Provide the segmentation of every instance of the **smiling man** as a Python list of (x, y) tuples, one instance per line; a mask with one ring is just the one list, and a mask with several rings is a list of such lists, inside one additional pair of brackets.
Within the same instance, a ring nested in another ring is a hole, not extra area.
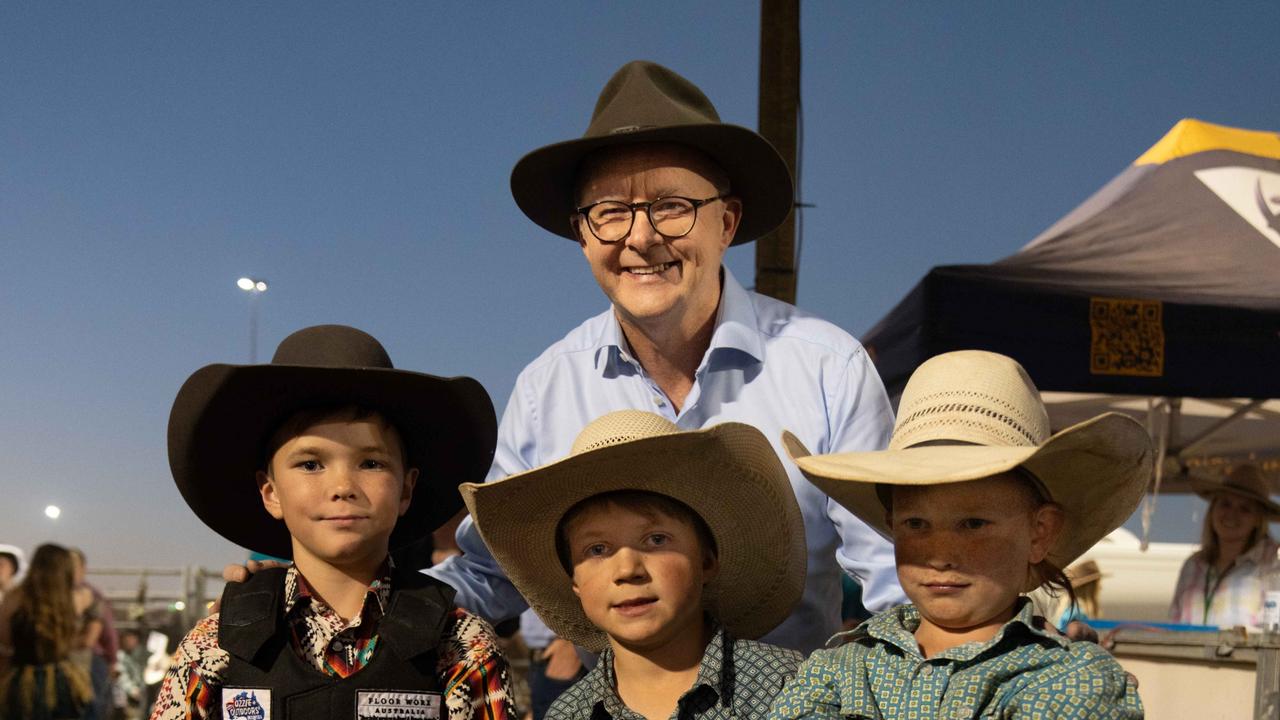
[[(723, 123), (701, 90), (664, 66), (635, 61), (621, 68), (604, 87), (584, 137), (536, 149), (516, 163), (510, 183), (518, 206), (540, 227), (579, 244), (593, 276), (611, 303), (607, 310), (580, 325), (527, 366), (517, 380), (502, 420), (490, 482), (567, 456), (576, 435), (593, 419), (615, 410), (636, 409), (657, 412), (687, 431), (733, 420), (758, 427), (779, 452), (783, 428), (828, 452), (882, 449), (892, 429), (892, 413), (883, 387), (862, 346), (845, 332), (794, 307), (745, 290), (722, 263), (727, 248), (759, 238), (783, 221), (792, 207), (792, 179), (783, 160), (766, 140), (749, 129)], [(894, 576), (892, 546), (817, 490), (788, 462), (787, 469), (804, 517), (808, 562), (804, 597), (794, 614), (764, 640), (808, 652), (840, 628), (841, 567), (862, 582), (866, 606), (876, 611), (905, 600)], [(495, 620), (523, 611), (524, 602), (501, 573), (470, 522), (465, 520), (457, 535), (463, 554), (430, 571), (459, 589), (459, 603)]]

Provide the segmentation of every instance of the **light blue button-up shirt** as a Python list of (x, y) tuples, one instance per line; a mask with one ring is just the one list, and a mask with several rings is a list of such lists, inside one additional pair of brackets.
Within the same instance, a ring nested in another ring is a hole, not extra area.
[[(746, 291), (726, 268), (715, 329), (690, 391), (679, 413), (632, 355), (612, 308), (580, 325), (527, 366), (518, 377), (502, 419), (489, 482), (564, 458), (581, 429), (599, 416), (621, 409), (644, 409), (664, 416), (689, 431), (735, 420), (756, 426), (773, 444), (789, 474), (804, 519), (808, 549), (807, 579), (803, 599), (791, 616), (762, 640), (808, 653), (821, 645), (840, 628), (841, 567), (863, 585), (863, 603), (874, 612), (907, 601), (897, 582), (892, 545), (806, 480), (781, 447), (782, 430), (791, 430), (814, 454), (884, 449), (892, 432), (893, 412), (882, 384), (863, 347), (844, 330), (779, 301)], [(492, 620), (516, 616), (527, 607), (489, 553), (469, 517), (458, 527), (457, 542), (464, 553), (426, 571), (458, 589), (457, 604)]]

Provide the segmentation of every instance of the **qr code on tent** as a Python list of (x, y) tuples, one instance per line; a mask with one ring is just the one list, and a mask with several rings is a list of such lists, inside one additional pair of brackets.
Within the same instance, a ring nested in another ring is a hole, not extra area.
[(1164, 349), (1164, 337), (1162, 321), (1162, 306), (1160, 301), (1105, 298), (1091, 298), (1090, 310), (1091, 340), (1091, 373), (1105, 375), (1158, 376), (1163, 375)]

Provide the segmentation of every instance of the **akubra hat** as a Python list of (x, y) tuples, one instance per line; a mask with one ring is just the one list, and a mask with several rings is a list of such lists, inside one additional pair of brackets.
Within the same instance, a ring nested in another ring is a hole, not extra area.
[(1220, 480), (1210, 480), (1194, 476), (1190, 478), (1191, 487), (1196, 494), (1205, 499), (1210, 500), (1218, 493), (1231, 493), (1255, 501), (1263, 508), (1263, 512), (1273, 521), (1280, 520), (1280, 506), (1270, 498), (1268, 483), (1257, 465), (1250, 463), (1243, 463), (1234, 467)]
[(808, 480), (887, 538), (891, 535), (876, 485), (928, 486), (982, 479), (1021, 467), (1034, 476), (1049, 499), (1064, 508), (1064, 526), (1046, 558), (1058, 568), (1066, 567), (1108, 533), (1121, 525), (1138, 506), (1153, 468), (1154, 456), (1149, 435), (1140, 423), (1120, 413), (1106, 413), (1051, 435), (1047, 413), (1035, 385), (1022, 367), (1008, 356), (982, 351), (958, 351), (931, 357), (912, 374), (902, 395), (897, 422), (887, 451), (812, 455), (788, 432), (783, 443)]
[(374, 337), (354, 328), (337, 325), (321, 325), (302, 329), (283, 339), (269, 364), (244, 365), (212, 364), (192, 373), (177, 394), (168, 424), (168, 448), (171, 471), (184, 500), (204, 523), (230, 541), (254, 551), (288, 559), (292, 554), (290, 535), (284, 523), (271, 517), (264, 508), (253, 477), (267, 465), (267, 442), (282, 423), (297, 411), (352, 405), (379, 412), (396, 427), (407, 452), (408, 465), (421, 471), (412, 501), (390, 537), (391, 549), (421, 538), (448, 520), (463, 506), (456, 485), (485, 477), (496, 445), (496, 418), (489, 395), (476, 380), (466, 377), (447, 378), (395, 369), (386, 351)]
[(606, 148), (646, 143), (667, 143), (689, 146), (707, 155), (729, 176), (730, 194), (741, 199), (744, 211), (733, 245), (749, 242), (767, 233), (785, 220), (793, 205), (793, 183), (789, 169), (774, 147), (756, 132), (740, 126), (723, 123), (711, 102), (694, 84), (666, 67), (647, 61), (631, 61), (616, 72), (603, 88), (583, 137), (550, 145), (530, 152), (517, 162), (511, 174), (511, 188), (516, 203), (529, 218), (550, 232), (576, 241), (570, 221), (578, 199), (574, 195), (580, 163), (591, 153)]
[(628, 410), (607, 414), (593, 421), (578, 435), (568, 458), (491, 483), (462, 485), (462, 496), (484, 541), (508, 577), (550, 629), (574, 643), (597, 653), (607, 645), (607, 635), (590, 623), (559, 560), (556, 538), (560, 522), (577, 503), (593, 496), (616, 491), (645, 491), (666, 496), (685, 504), (705, 521), (718, 547), (719, 573), (704, 587), (703, 604), (734, 637), (757, 638), (784, 621), (802, 596), (806, 571), (806, 549), (803, 520), (785, 469), (767, 439), (756, 428), (740, 423), (725, 423), (704, 430), (684, 431), (666, 419), (648, 412)]

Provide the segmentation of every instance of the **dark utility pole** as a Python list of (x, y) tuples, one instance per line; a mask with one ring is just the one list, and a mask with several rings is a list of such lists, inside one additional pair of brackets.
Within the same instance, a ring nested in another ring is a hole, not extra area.
[[(759, 115), (759, 132), (774, 145), (795, 177), (797, 152), (797, 125), (800, 69), (799, 0), (762, 0), (761, 17)], [(794, 208), (782, 225), (756, 242), (756, 264), (755, 291), (794, 304), (796, 299), (795, 232)]]

